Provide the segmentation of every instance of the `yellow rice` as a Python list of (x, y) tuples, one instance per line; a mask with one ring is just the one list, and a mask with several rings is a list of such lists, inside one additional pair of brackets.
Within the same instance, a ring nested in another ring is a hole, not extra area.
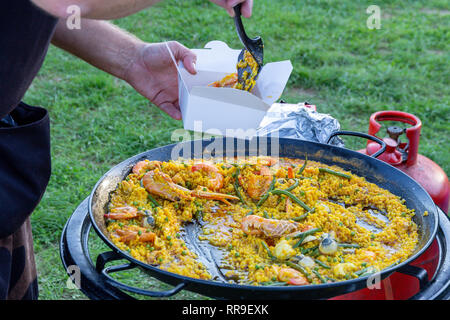
[[(200, 279), (211, 279), (211, 275), (195, 253), (189, 250), (182, 237), (185, 224), (201, 217), (203, 224), (198, 241), (206, 242), (224, 251), (221, 266), (230, 282), (263, 285), (280, 281), (279, 269), (290, 267), (285, 260), (273, 260), (262, 244), (264, 239), (272, 255), (278, 242), (285, 240), (292, 248), (299, 239), (282, 236), (268, 239), (263, 236), (246, 234), (241, 228), (241, 221), (249, 214), (279, 220), (290, 220), (305, 214), (306, 210), (292, 201), (287, 212), (286, 207), (287, 197), (271, 194), (261, 206), (257, 206), (258, 200), (253, 199), (245, 192), (250, 186), (245, 184), (246, 179), (266, 164), (258, 158), (244, 159), (219, 159), (214, 164), (224, 178), (223, 187), (215, 192), (237, 195), (235, 187), (236, 164), (239, 164), (242, 181), (237, 185), (244, 202), (231, 200), (229, 206), (220, 201), (196, 198), (191, 200), (170, 201), (156, 195), (152, 196), (162, 207), (154, 207), (140, 181), (144, 173), (138, 175), (131, 173), (118, 186), (111, 198), (109, 211), (126, 205), (151, 212), (155, 220), (155, 227), (150, 230), (156, 234), (155, 243), (141, 243), (138, 238), (129, 242), (122, 242), (116, 231), (130, 225), (142, 225), (142, 218), (123, 220), (107, 219), (107, 230), (112, 241), (119, 248), (139, 260), (177, 274)], [(308, 213), (305, 219), (297, 222), (300, 228), (321, 228), (314, 236), (318, 239), (303, 244), (294, 249), (299, 256), (303, 251), (307, 257), (313, 251), (314, 267), (304, 267), (311, 284), (357, 278), (369, 267), (373, 272), (378, 271), (407, 259), (415, 249), (418, 239), (417, 225), (411, 220), (415, 213), (406, 207), (403, 200), (387, 191), (347, 171), (315, 162), (309, 161), (299, 179), (299, 185), (290, 192), (315, 211)], [(183, 187), (192, 190), (200, 186), (209, 191), (211, 175), (201, 170), (191, 172), (192, 165), (202, 160), (181, 160), (162, 162), (161, 170), (173, 178), (174, 182)], [(283, 189), (293, 184), (293, 180), (287, 178), (289, 165), (296, 173), (303, 164), (303, 160), (281, 158), (276, 165), (269, 166), (271, 174), (277, 177), (274, 189)], [(333, 232), (338, 243), (351, 244), (358, 248), (339, 248), (336, 253), (327, 255), (312, 249), (320, 243), (320, 235)], [(351, 179), (320, 171), (319, 168), (327, 168), (350, 175)]]

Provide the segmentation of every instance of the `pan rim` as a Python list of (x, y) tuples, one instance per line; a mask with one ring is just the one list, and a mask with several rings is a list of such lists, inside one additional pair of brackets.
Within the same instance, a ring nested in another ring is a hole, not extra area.
[[(151, 272), (154, 277), (158, 278), (158, 274), (162, 276), (169, 277), (179, 280), (178, 283), (184, 282), (189, 286), (190, 283), (235, 289), (258, 291), (278, 291), (282, 292), (301, 291), (339, 287), (351, 286), (362, 282), (366, 282), (373, 274), (358, 278), (329, 283), (311, 284), (300, 286), (261, 286), (229, 283), (212, 280), (207, 280), (188, 277), (164, 270), (136, 259), (113, 244), (111, 240), (102, 232), (95, 219), (92, 207), (94, 194), (99, 186), (110, 173), (120, 167), (135, 160), (140, 159), (150, 152), (156, 152), (164, 148), (172, 148), (179, 143), (173, 143), (148, 150), (128, 158), (122, 161), (109, 169), (96, 183), (89, 196), (88, 206), (89, 216), (95, 231), (106, 244), (114, 251), (126, 259), (140, 267)], [(297, 143), (300, 141), (313, 144), (318, 145), (322, 148), (341, 149), (354, 155), (358, 158), (369, 159), (368, 161), (375, 161), (383, 166), (387, 166), (390, 170), (394, 169), (397, 173), (416, 185), (421, 192), (429, 199), (426, 200), (434, 205), (426, 218), (433, 219), (434, 225), (426, 242), (420, 249), (404, 261), (386, 268), (376, 273), (381, 279), (385, 278), (416, 259), (426, 251), (435, 239), (439, 224), (438, 209), (425, 189), (417, 182), (409, 176), (400, 170), (380, 160), (347, 148), (317, 142), (288, 138), (278, 138), (286, 143), (293, 142)], [(218, 138), (214, 138), (207, 139), (188, 140), (184, 143), (200, 143), (211, 141)], [(225, 136), (218, 139), (227, 139)], [(347, 292), (358, 290), (356, 289)]]

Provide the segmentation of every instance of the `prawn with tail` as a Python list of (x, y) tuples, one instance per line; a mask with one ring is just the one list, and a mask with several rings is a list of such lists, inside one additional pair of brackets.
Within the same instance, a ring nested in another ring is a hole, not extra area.
[(231, 195), (204, 190), (201, 187), (194, 190), (190, 190), (179, 185), (173, 182), (170, 176), (157, 169), (147, 172), (142, 179), (142, 186), (151, 194), (156, 195), (171, 201), (179, 201), (182, 199), (192, 200), (195, 198), (201, 198), (221, 201), (229, 205), (230, 203), (226, 200), (239, 200), (239, 198)]
[(305, 231), (310, 227), (301, 228), (299, 224), (295, 222), (287, 220), (270, 219), (261, 217), (256, 215), (248, 215), (242, 219), (241, 224), (241, 230), (245, 233), (251, 235), (262, 235), (266, 237), (277, 237), (288, 236), (297, 231)]

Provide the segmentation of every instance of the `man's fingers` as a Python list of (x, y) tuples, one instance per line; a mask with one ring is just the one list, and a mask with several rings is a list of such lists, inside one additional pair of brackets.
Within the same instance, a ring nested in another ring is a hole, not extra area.
[(241, 14), (246, 18), (250, 18), (252, 14), (253, 0), (247, 0), (243, 2), (241, 9)]
[(253, 1), (254, 0), (229, 0), (226, 2), (227, 6), (226, 8), (231, 17), (234, 17), (234, 11), (233, 6), (234, 8), (237, 4), (242, 3), (241, 10), (241, 15), (245, 17), (246, 18), (250, 18), (252, 13)]
[(170, 46), (175, 58), (178, 62), (180, 60), (182, 61), (184, 66), (188, 72), (192, 74), (196, 74), (197, 73), (195, 65), (197, 57), (196, 56), (193, 51), (190, 50), (181, 44), (177, 42), (173, 41), (175, 42), (171, 42)]
[(235, 15), (233, 7), (235, 7), (237, 4), (242, 3), (241, 12), (242, 16), (246, 18), (250, 18), (252, 13), (253, 1), (254, 0), (209, 0), (212, 2), (224, 8), (228, 13), (231, 17), (234, 17)]
[(196, 56), (193, 54), (189, 54), (184, 57), (182, 61), (183, 61), (183, 64), (188, 72), (195, 75), (197, 73), (195, 64), (196, 62)]
[(168, 102), (163, 102), (165, 103), (161, 103), (158, 107), (166, 113), (171, 117), (176, 120), (181, 120), (182, 118), (181, 111), (180, 113), (179, 107), (175, 106), (174, 103)]

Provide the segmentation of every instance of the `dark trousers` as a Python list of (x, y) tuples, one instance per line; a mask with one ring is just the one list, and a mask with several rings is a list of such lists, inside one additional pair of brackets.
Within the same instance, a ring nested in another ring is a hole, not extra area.
[(34, 255), (32, 233), (29, 217), (18, 230), (7, 237), (0, 240), (0, 299), (5, 300), (19, 300), (23, 299), (28, 300), (38, 298), (38, 289), (36, 268)]

